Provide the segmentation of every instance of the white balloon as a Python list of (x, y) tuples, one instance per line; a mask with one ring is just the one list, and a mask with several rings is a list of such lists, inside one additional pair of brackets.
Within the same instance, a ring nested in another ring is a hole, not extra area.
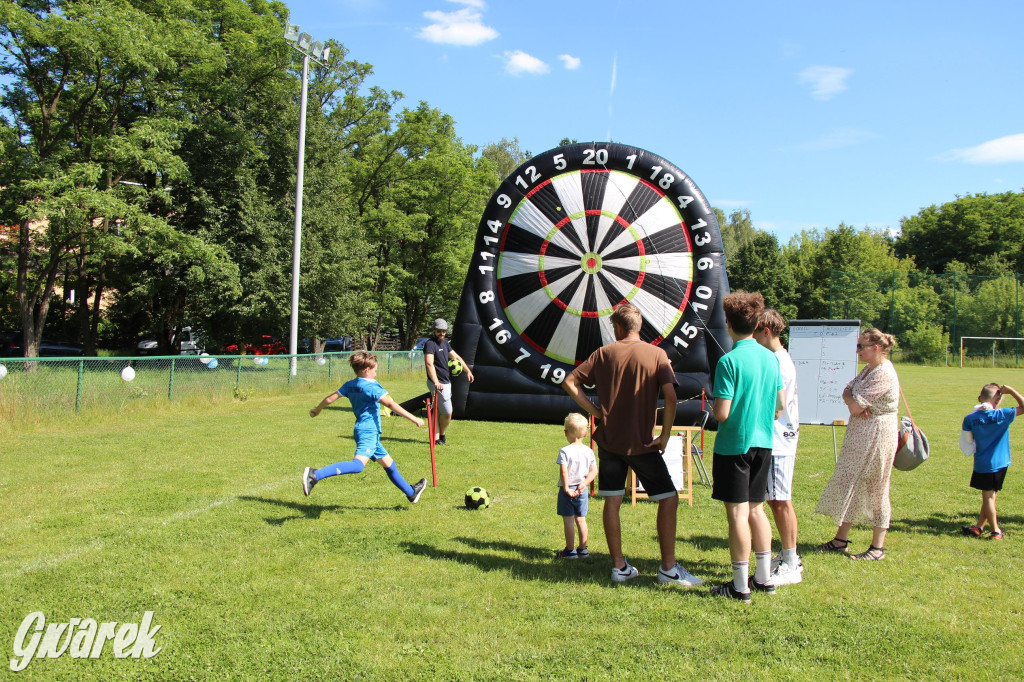
[(135, 378), (136, 374), (135, 370), (131, 366), (127, 366), (122, 369), (121, 373), (121, 377), (124, 381), (129, 382)]
[(7, 376), (8, 371), (5, 365), (0, 364), (0, 379), (2, 379)]
[(316, 359), (316, 363), (321, 366), (327, 363), (325, 358), (321, 356)]
[(210, 362), (210, 358), (208, 357), (208, 353), (204, 352), (200, 354), (200, 360), (203, 364), (207, 364)]

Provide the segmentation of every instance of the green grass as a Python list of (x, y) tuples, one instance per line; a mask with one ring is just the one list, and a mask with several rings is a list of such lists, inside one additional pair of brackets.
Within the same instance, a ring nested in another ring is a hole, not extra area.
[[(812, 511), (833, 467), (832, 427), (802, 427), (795, 486), (805, 580), (746, 606), (656, 584), (655, 504), (623, 505), (624, 548), (642, 578), (618, 588), (609, 584), (599, 499), (591, 503), (592, 559), (560, 563), (551, 557), (561, 545), (561, 520), (555, 515), (555, 454), (562, 443), (561, 426), (456, 421), (438, 458), (439, 488), (427, 488), (420, 503), (411, 508), (375, 464), (359, 475), (329, 478), (306, 499), (298, 486), (301, 467), (351, 459), (351, 412), (337, 403), (313, 421), (306, 413), (328, 389), (277, 396), (255, 395), (248, 400), (84, 414), (8, 426), (0, 451), (0, 643), (10, 659), (15, 631), (28, 613), (42, 610), (50, 623), (77, 618), (136, 622), (153, 609), (161, 653), (149, 660), (114, 659), (110, 645), (98, 660), (36, 659), (16, 679), (136, 678), (181, 679), (650, 679), (697, 676), (703, 679), (1023, 679), (1020, 572), (1024, 526), (1019, 474), (1012, 468), (998, 502), (1007, 539), (998, 544), (957, 535), (976, 515), (981, 496), (967, 487), (971, 464), (956, 448), (959, 424), (984, 381), (1024, 385), (1022, 372), (898, 366), (913, 413), (932, 441), (932, 459), (912, 473), (895, 472), (888, 561), (867, 564), (810, 553), (809, 546), (832, 537), (833, 525)], [(677, 552), (682, 563), (709, 583), (730, 578), (724, 510), (698, 485), (693, 507), (680, 506)], [(431, 476), (425, 433), (401, 418), (386, 421), (385, 442), (408, 481)], [(484, 485), (495, 499), (490, 509), (472, 512), (462, 508), (463, 493), (472, 485)], [(397, 399), (422, 392), (421, 377), (383, 380)], [(855, 552), (867, 547), (871, 529), (858, 527), (851, 536)], [(1011, 443), (1021, 444), (1024, 432), (1014, 426)]]

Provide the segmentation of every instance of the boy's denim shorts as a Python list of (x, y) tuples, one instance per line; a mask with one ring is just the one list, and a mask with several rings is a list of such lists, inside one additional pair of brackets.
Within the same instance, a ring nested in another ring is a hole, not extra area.
[[(589, 491), (583, 487), (583, 493), (577, 497), (573, 498), (566, 494), (563, 488), (559, 488), (557, 502), (557, 512), (559, 516), (566, 517), (585, 517), (588, 511)], [(581, 486), (573, 486), (574, 489)]]

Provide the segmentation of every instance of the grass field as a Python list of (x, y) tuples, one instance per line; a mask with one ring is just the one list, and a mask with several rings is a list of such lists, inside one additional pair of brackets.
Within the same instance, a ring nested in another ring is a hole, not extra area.
[[(559, 562), (552, 557), (562, 543), (561, 521), (554, 512), (560, 426), (456, 421), (439, 453), (439, 485), (411, 507), (375, 465), (359, 475), (330, 478), (305, 499), (299, 486), (302, 467), (350, 459), (352, 414), (340, 401), (312, 421), (306, 412), (328, 391), (220, 402), (198, 410), (194, 405), (68, 416), (53, 424), (7, 425), (0, 452), (0, 643), (10, 660), (17, 629), (29, 612), (42, 611), (49, 623), (89, 617), (101, 621), (136, 622), (153, 610), (161, 652), (151, 659), (116, 659), (109, 644), (98, 659), (37, 659), (12, 679), (146, 678), (157, 679), (645, 679), (693, 677), (703, 679), (1024, 679), (1021, 575), (1024, 516), (1020, 474), (1012, 469), (998, 503), (1006, 539), (1000, 543), (971, 539), (956, 533), (976, 516), (981, 496), (967, 487), (971, 465), (956, 447), (960, 421), (986, 380), (1024, 386), (1024, 371), (897, 367), (915, 416), (932, 440), (932, 459), (914, 472), (893, 474), (894, 519), (885, 562), (869, 563), (810, 553), (809, 547), (832, 537), (834, 526), (812, 511), (834, 465), (831, 427), (802, 427), (795, 486), (805, 581), (745, 605), (656, 584), (655, 504), (624, 505), (623, 530), (625, 552), (642, 577), (620, 588), (609, 584), (599, 499), (591, 501), (591, 559)], [(724, 510), (698, 485), (693, 508), (680, 506), (677, 552), (681, 563), (711, 584), (730, 578)], [(431, 474), (425, 433), (401, 418), (386, 422), (385, 442), (409, 482)], [(470, 485), (485, 486), (495, 499), (490, 509), (467, 512), (461, 498)], [(420, 378), (385, 380), (396, 399), (421, 393)], [(871, 530), (858, 527), (851, 536), (854, 552), (867, 548)], [(1024, 427), (1014, 427), (1011, 443), (1024, 443)]]

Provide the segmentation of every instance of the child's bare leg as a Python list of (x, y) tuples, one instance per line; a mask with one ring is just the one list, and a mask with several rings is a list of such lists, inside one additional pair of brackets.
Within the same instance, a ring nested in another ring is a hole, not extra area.
[(570, 550), (574, 549), (574, 532), (575, 530), (574, 517), (570, 516), (564, 516), (563, 519), (565, 539), (565, 549)]
[(588, 546), (588, 528), (586, 518), (577, 516), (575, 519), (575, 523), (579, 533), (579, 546), (585, 548)]
[(979, 528), (983, 528), (986, 519), (990, 525), (991, 532), (999, 531), (999, 527), (997, 519), (996, 504), (997, 491), (992, 490), (990, 491), (982, 491), (982, 501), (981, 512), (979, 518)]

